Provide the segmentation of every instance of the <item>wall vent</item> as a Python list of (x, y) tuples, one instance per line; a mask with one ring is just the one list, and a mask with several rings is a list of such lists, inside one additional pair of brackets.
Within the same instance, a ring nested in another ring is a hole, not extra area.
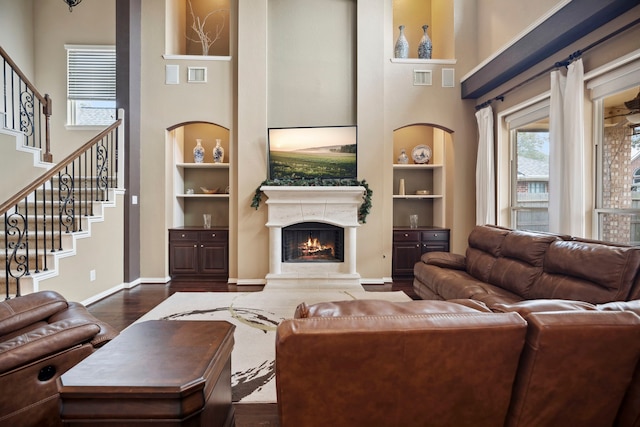
[(166, 65), (165, 68), (165, 83), (168, 84), (179, 84), (179, 65)]
[(442, 71), (442, 87), (455, 87), (455, 69), (451, 68), (443, 68)]
[(431, 86), (432, 84), (432, 71), (430, 70), (413, 70), (414, 72), (414, 80), (413, 84), (416, 86)]
[(207, 67), (188, 67), (188, 83), (207, 83)]

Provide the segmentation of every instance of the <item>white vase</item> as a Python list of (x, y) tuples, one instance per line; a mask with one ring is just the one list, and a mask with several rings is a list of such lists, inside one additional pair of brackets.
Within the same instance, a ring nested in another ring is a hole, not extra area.
[(405, 25), (400, 25), (399, 27), (400, 33), (396, 42), (394, 52), (394, 58), (408, 58), (409, 46), (408, 42), (405, 36), (404, 31)]
[(400, 164), (408, 164), (408, 157), (404, 148), (403, 149), (402, 147), (401, 152), (397, 159), (397, 163)]
[(193, 150), (194, 160), (195, 163), (202, 163), (204, 160), (205, 150), (201, 143), (203, 141), (200, 139), (196, 139), (197, 144), (196, 145)]
[(213, 150), (213, 155), (214, 163), (223, 163), (224, 159), (224, 149), (221, 145), (221, 139), (216, 139), (216, 145)]
[(423, 35), (420, 41), (418, 48), (418, 58), (423, 59), (431, 59), (432, 51), (432, 42), (427, 33), (428, 25), (423, 25), (422, 27), (423, 31)]

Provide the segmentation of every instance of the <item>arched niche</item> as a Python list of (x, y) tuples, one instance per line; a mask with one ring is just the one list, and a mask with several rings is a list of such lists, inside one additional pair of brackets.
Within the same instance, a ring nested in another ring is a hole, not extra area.
[[(167, 128), (167, 157), (172, 191), (168, 199), (172, 212), (172, 216), (169, 222), (170, 227), (191, 226), (201, 226), (203, 214), (210, 214), (212, 218), (212, 226), (217, 227), (227, 227), (229, 222), (230, 167), (229, 160), (231, 153), (229, 142), (230, 130), (224, 126), (212, 122), (198, 121), (190, 121), (176, 124)], [(204, 162), (199, 165), (194, 162), (193, 150), (199, 138), (205, 150)], [(225, 154), (222, 163), (213, 163), (213, 150), (219, 138)]]

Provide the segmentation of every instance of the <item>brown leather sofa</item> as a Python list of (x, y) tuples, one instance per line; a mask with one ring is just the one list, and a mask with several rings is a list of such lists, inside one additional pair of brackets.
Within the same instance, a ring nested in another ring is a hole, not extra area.
[(400, 303), (359, 300), (298, 307), (295, 319), (283, 321), (278, 328), (276, 342), (276, 383), (281, 426), (290, 426), (488, 426), (635, 426), (632, 411), (638, 407), (628, 399), (633, 387), (631, 379), (640, 359), (640, 317), (630, 310), (582, 307), (579, 301), (575, 307), (564, 301), (544, 309), (503, 306), (504, 312), (491, 312), (476, 301), (415, 301)]
[(51, 291), (43, 291), (0, 302), (0, 425), (16, 427), (23, 426), (62, 426), (59, 411), (59, 398), (56, 380), (62, 374), (119, 333), (115, 329), (91, 315), (82, 304), (68, 301), (58, 293)]
[(486, 225), (474, 227), (468, 238), (468, 247), (465, 255), (441, 252), (431, 252), (424, 254), (419, 262), (414, 265), (413, 289), (423, 299), (447, 300), (468, 298), (484, 302), (491, 308), (494, 304), (507, 303), (536, 299), (561, 299), (585, 301), (593, 304), (640, 299), (640, 248), (617, 245), (545, 233), (519, 231)]

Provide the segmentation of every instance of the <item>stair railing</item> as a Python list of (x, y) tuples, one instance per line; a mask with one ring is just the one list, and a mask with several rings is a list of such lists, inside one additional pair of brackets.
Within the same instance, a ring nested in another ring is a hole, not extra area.
[(118, 188), (119, 154), (119, 145), (123, 140), (123, 122), (121, 118), (72, 153), (59, 163), (5, 202), (0, 205), (0, 214), (4, 220), (4, 254), (6, 267), (5, 278), (5, 289), (6, 299), (21, 295), (21, 279), (49, 269), (49, 262), (47, 254), (68, 249), (64, 244), (64, 236), (74, 232), (82, 231), (86, 224), (86, 218), (94, 215), (94, 202), (109, 201), (110, 189)]
[(50, 148), (50, 118), (52, 111), (52, 102), (48, 94), (41, 95), (34, 86), (0, 45), (0, 55), (2, 59), (2, 74), (0, 78), (3, 89), (3, 99), (4, 127), (24, 134), (26, 138), (25, 145), (40, 149), (42, 153), (42, 160), (51, 163), (53, 159)]

